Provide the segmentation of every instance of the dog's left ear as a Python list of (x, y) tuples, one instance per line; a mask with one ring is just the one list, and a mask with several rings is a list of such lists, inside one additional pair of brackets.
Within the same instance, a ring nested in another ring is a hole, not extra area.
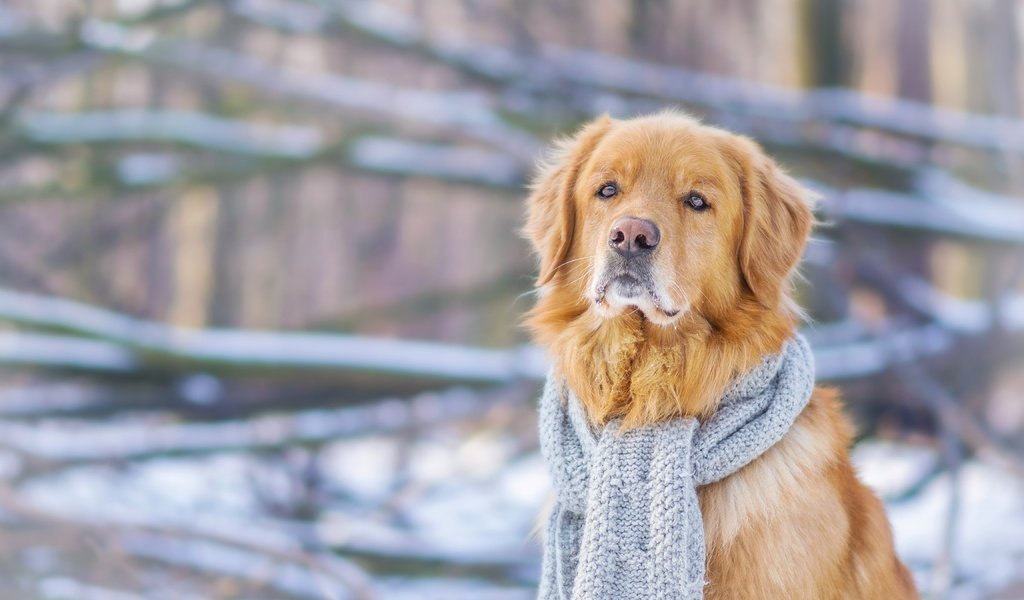
[(815, 196), (782, 170), (756, 143), (746, 138), (735, 136), (730, 142), (731, 154), (739, 173), (743, 200), (743, 226), (739, 248), (739, 266), (745, 282), (759, 303), (771, 309), (779, 305), (789, 283), (790, 276), (802, 256), (814, 222), (812, 208)]

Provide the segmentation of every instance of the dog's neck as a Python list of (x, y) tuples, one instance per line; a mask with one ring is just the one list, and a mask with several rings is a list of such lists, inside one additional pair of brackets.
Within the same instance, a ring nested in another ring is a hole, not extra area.
[(570, 301), (566, 293), (554, 290), (541, 298), (527, 317), (527, 323), (538, 341), (547, 348), (557, 371), (564, 376), (593, 423), (598, 425), (622, 416), (624, 427), (633, 428), (679, 416), (705, 418), (714, 413), (724, 391), (733, 379), (756, 365), (765, 354), (777, 352), (796, 329), (797, 317), (782, 304), (774, 309), (761, 306), (751, 299), (738, 302), (725, 314), (712, 316), (693, 310), (668, 327), (652, 324), (640, 311), (628, 311), (611, 319), (599, 317), (585, 301)]

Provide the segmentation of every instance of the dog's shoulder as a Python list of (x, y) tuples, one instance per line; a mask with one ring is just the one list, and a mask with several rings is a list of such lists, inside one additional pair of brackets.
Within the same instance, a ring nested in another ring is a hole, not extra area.
[(745, 529), (753, 523), (776, 520), (780, 514), (793, 512), (803, 506), (813, 506), (817, 512), (840, 501), (831, 473), (836, 465), (849, 463), (848, 447), (852, 437), (852, 427), (843, 412), (839, 395), (834, 389), (820, 387), (815, 389), (810, 402), (782, 440), (750, 464), (729, 477), (701, 490), (701, 499), (709, 546), (725, 549)]

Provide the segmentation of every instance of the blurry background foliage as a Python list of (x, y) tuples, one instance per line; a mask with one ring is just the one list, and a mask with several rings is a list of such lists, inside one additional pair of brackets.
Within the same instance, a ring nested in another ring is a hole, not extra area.
[(529, 303), (535, 264), (519, 235), (525, 183), (548, 140), (601, 113), (626, 116), (673, 106), (757, 139), (795, 175), (822, 194), (821, 226), (807, 252), (800, 295), (815, 321), (806, 331), (815, 346), (821, 380), (841, 385), (863, 437), (854, 457), (888, 502), (901, 552), (932, 597), (1024, 598), (1024, 254), (1024, 4), (1011, 0), (631, 0), (6, 0), (0, 4), (0, 524), (0, 598), (408, 597), (529, 598), (536, 580), (537, 550), (525, 540), (548, 484), (537, 453), (532, 405), (544, 361), (516, 324)]

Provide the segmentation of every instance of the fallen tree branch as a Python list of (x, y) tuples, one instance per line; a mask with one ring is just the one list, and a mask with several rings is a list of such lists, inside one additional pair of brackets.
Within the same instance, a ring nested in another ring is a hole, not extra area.
[(319, 130), (309, 127), (272, 125), (223, 118), (198, 112), (159, 110), (114, 110), (71, 113), (24, 113), (16, 120), (15, 129), (30, 141), (49, 144), (113, 142), (169, 142), (251, 156), (296, 159), (309, 158), (321, 151), (325, 143)]
[(233, 81), (276, 95), (324, 104), (383, 118), (388, 122), (398, 119), (424, 124), (464, 138), (477, 140), (501, 149), (523, 161), (532, 161), (542, 146), (537, 139), (521, 130), (508, 125), (483, 95), (469, 92), (432, 92), (330, 74), (313, 75), (285, 70), (259, 60), (227, 50), (197, 43), (159, 38), (153, 32), (128, 28), (115, 23), (93, 19), (85, 22), (80, 29), (80, 41), (88, 48), (170, 66), (220, 82)]
[[(0, 320), (92, 337), (87, 339), (56, 335), (12, 332), (0, 336), (0, 360), (13, 364), (67, 367), (115, 372), (130, 372), (144, 369), (186, 371), (221, 369), (281, 369), (297, 371), (319, 370), (432, 379), (438, 381), (495, 384), (542, 378), (547, 368), (542, 350), (529, 346), (500, 350), (440, 343), (337, 334), (215, 329), (185, 329), (135, 318), (66, 299), (0, 289)], [(956, 344), (956, 327), (935, 324), (900, 330), (872, 338), (834, 343), (820, 338), (815, 350), (820, 380), (857, 378), (879, 373), (903, 362), (947, 352)], [(1024, 333), (1024, 300), (1007, 296), (1000, 312), (1007, 333)], [(989, 310), (971, 305), (970, 311)]]
[[(201, 365), (242, 368), (333, 369), (483, 383), (506, 383), (525, 378), (540, 378), (544, 369), (542, 357), (537, 350), (526, 347), (508, 350), (492, 350), (432, 342), (406, 341), (352, 335), (212, 329), (208, 330), (178, 328), (155, 322), (141, 320), (69, 300), (0, 290), (0, 318), (18, 323), (51, 328), (99, 338), (113, 344), (104, 345), (96, 340), (87, 352), (74, 352), (69, 363), (113, 371), (122, 371), (177, 362), (180, 367), (195, 368)], [(39, 339), (11, 332), (1, 346), (9, 360), (17, 362), (23, 349), (32, 350), (41, 362), (45, 358), (44, 346), (58, 351), (55, 338), (47, 335)], [(29, 340), (23, 347), (21, 340)]]
[(62, 335), (54, 335), (31, 333), (0, 332), (0, 363), (21, 366), (66, 368), (85, 371), (130, 373), (141, 368), (141, 363), (130, 349), (107, 341)]
[(830, 219), (873, 225), (881, 225), (965, 238), (1019, 245), (1024, 244), (1024, 208), (1011, 198), (1003, 198), (988, 211), (969, 211), (962, 208), (974, 204), (959, 195), (927, 195), (928, 201), (912, 195), (873, 189), (853, 189), (839, 190), (827, 188), (815, 182), (804, 182), (822, 195), (821, 210)]
[(26, 521), (93, 535), (103, 545), (105, 550), (119, 556), (124, 555), (199, 573), (236, 579), (256, 588), (270, 589), (291, 596), (313, 600), (368, 600), (378, 597), (370, 577), (362, 568), (343, 558), (328, 553), (324, 547), (317, 553), (309, 552), (290, 541), (283, 543), (267, 542), (275, 536), (246, 536), (243, 530), (231, 533), (222, 527), (213, 530), (188, 523), (156, 523), (134, 524), (114, 522), (88, 523), (34, 507), (9, 489), (0, 486), (0, 506)]
[(262, 415), (239, 420), (158, 423), (139, 428), (115, 423), (72, 421), (43, 424), (15, 421), (0, 421), (0, 447), (6, 447), (37, 463), (26, 476), (35, 476), (55, 465), (63, 469), (68, 465), (162, 456), (277, 448), (293, 445), (322, 443), (348, 437), (401, 432), (409, 429), (476, 417), (485, 414), (506, 397), (500, 389), (489, 393), (475, 393), (463, 388), (455, 388), (437, 393), (422, 393), (410, 399), (390, 399), (358, 406), (329, 409), (313, 409)]
[[(177, 133), (170, 133), (161, 139), (151, 136), (131, 136), (132, 141), (159, 143), (186, 143), (194, 147), (232, 154), (231, 159), (241, 158), (245, 160), (212, 160), (209, 156), (197, 158), (182, 152), (132, 152), (113, 158), (92, 155), (70, 159), (80, 161), (82, 173), (111, 172), (116, 176), (69, 184), (59, 179), (52, 182), (22, 187), (14, 186), (0, 190), (0, 204), (11, 204), (44, 199), (73, 201), (123, 195), (151, 189), (167, 189), (205, 184), (231, 183), (322, 165), (407, 177), (426, 176), (441, 180), (518, 191), (522, 189), (526, 167), (509, 155), (468, 146), (431, 143), (385, 136), (355, 136), (332, 141), (317, 152), (302, 156), (295, 153), (283, 155), (270, 147), (264, 155), (259, 147), (227, 146), (217, 141), (198, 139), (179, 140)], [(51, 140), (52, 145), (82, 143), (85, 138), (66, 136), (61, 141)], [(52, 161), (68, 160), (59, 153)]]
[(227, 576), (247, 582), (256, 589), (269, 589), (295, 597), (313, 600), (367, 600), (378, 597), (368, 576), (354, 565), (337, 557), (317, 556), (289, 556), (260, 549), (240, 547), (236, 544), (227, 544), (212, 540), (128, 530), (117, 535), (114, 540), (116, 548), (133, 557), (218, 576)]

